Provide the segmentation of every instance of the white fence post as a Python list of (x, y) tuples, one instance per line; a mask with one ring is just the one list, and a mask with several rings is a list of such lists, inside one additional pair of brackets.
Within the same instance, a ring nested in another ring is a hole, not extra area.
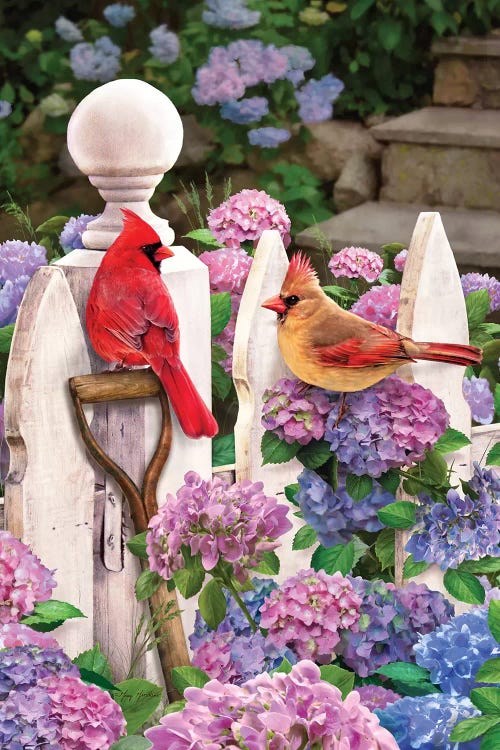
[[(80, 606), (89, 619), (69, 624), (55, 634), (71, 656), (98, 640), (109, 657), (117, 680), (125, 676), (130, 659), (134, 629), (145, 607), (135, 601), (133, 585), (141, 567), (125, 546), (126, 539), (133, 534), (127, 509), (116, 486), (85, 456), (69, 397), (68, 377), (108, 369), (109, 365), (96, 357), (87, 340), (84, 319), (87, 296), (95, 274), (107, 248), (121, 231), (120, 207), (130, 207), (153, 225), (164, 243), (172, 246), (174, 235), (167, 221), (153, 215), (147, 203), (164, 172), (174, 164), (182, 143), (182, 124), (170, 100), (155, 88), (139, 80), (117, 80), (96, 89), (74, 110), (68, 131), (69, 148), (77, 164), (90, 178), (108, 203), (102, 217), (91, 224), (83, 239), (89, 249), (74, 250), (50, 268), (37, 272), (30, 285), (18, 319), (6, 387), (6, 422), (13, 459), (6, 487), (7, 527), (25, 539), (50, 567), (57, 567), (60, 586), (56, 594)], [(183, 247), (174, 247), (175, 257), (164, 264), (162, 277), (173, 297), (180, 321), (181, 356), (202, 397), (210, 404), (210, 318), (208, 268)], [(159, 405), (151, 400), (95, 405), (91, 427), (99, 443), (137, 482), (156, 445), (161, 422)], [(188, 440), (173, 414), (173, 449), (158, 484), (158, 504), (163, 504), (167, 492), (176, 493), (187, 470), (195, 470), (208, 479), (211, 472), (211, 440)], [(162, 682), (156, 652), (148, 652), (144, 669), (149, 678)], [(57, 281), (59, 294), (36, 291), (45, 275)], [(39, 518), (49, 518), (59, 534), (56, 545)], [(82, 506), (85, 510), (85, 535), (82, 543)], [(80, 587), (86, 594), (75, 601)], [(75, 638), (65, 637), (69, 629)]]

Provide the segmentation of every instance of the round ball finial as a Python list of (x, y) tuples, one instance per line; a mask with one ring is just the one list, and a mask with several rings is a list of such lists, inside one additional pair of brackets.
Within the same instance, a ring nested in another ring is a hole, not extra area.
[(86, 247), (94, 249), (107, 249), (122, 230), (121, 206), (131, 208), (155, 228), (165, 244), (172, 244), (175, 236), (167, 220), (157, 217), (150, 209), (149, 202), (156, 186), (175, 163), (182, 147), (183, 129), (180, 117), (174, 105), (167, 96), (146, 82), (135, 79), (120, 79), (105, 84), (93, 90), (74, 110), (68, 126), (68, 149), (77, 166), (85, 173), (107, 203), (102, 216), (89, 224), (83, 238)]

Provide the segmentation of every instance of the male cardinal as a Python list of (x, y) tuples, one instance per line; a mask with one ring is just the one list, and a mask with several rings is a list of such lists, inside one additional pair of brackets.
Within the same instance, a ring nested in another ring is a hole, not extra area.
[(279, 295), (265, 301), (262, 306), (278, 313), (278, 342), (284, 360), (294, 374), (305, 383), (341, 393), (362, 390), (378, 382), (402, 365), (419, 359), (444, 362), (465, 366), (481, 363), (482, 351), (474, 346), (456, 344), (417, 342), (381, 325), (375, 324), (341, 308), (322, 291), (316, 273), (307, 257), (298, 252), (292, 258)]
[(107, 251), (97, 272), (89, 296), (86, 311), (86, 323), (90, 340), (97, 354), (105, 360), (124, 366), (150, 365), (160, 379), (185, 434), (192, 438), (213, 437), (218, 431), (217, 423), (194, 386), (179, 357), (179, 335), (178, 318), (170, 295), (160, 276), (160, 262), (174, 254), (164, 246), (154, 229), (130, 209), (121, 209), (124, 216), (124, 229)]

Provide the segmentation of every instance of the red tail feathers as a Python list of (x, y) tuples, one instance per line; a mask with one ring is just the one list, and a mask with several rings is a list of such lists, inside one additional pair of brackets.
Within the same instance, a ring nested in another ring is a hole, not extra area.
[(419, 353), (411, 355), (417, 359), (443, 362), (466, 366), (479, 364), (482, 359), (482, 351), (478, 348), (473, 346), (457, 344), (439, 343), (418, 342), (417, 345), (420, 349)]
[(182, 429), (187, 436), (192, 438), (213, 437), (218, 433), (218, 424), (196, 389), (183, 365), (178, 361), (178, 368), (172, 369), (166, 360), (162, 360), (162, 366), (158, 369), (154, 368), (156, 363), (151, 362), (153, 368), (161, 381)]

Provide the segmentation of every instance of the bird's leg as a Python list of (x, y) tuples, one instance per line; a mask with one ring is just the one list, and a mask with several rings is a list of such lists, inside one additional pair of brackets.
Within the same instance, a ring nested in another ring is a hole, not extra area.
[(345, 405), (346, 396), (346, 392), (342, 392), (339, 401), (339, 405), (338, 414), (335, 422), (333, 427), (337, 428), (341, 420), (349, 410), (349, 407)]

